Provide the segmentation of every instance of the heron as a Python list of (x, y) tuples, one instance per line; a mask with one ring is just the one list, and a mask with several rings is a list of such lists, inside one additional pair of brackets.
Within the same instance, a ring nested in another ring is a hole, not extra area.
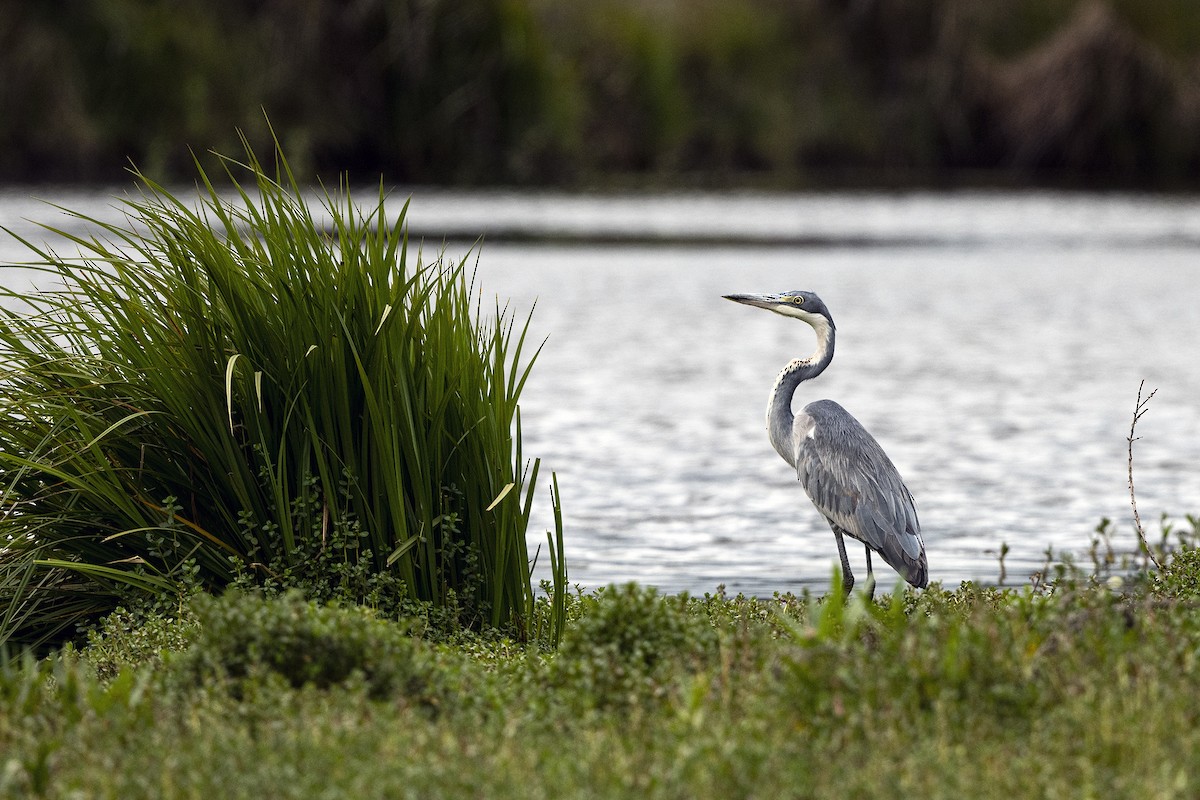
[(781, 457), (796, 470), (797, 478), (834, 533), (842, 569), (844, 591), (849, 595), (855, 583), (843, 538), (849, 536), (865, 545), (869, 598), (874, 596), (875, 581), (872, 568), (872, 552), (877, 553), (910, 584), (921, 589), (928, 585), (927, 559), (914, 501), (896, 468), (876, 440), (857, 419), (836, 402), (827, 399), (811, 402), (798, 414), (792, 414), (793, 395), (802, 382), (818, 377), (830, 364), (834, 353), (836, 327), (826, 304), (812, 291), (791, 291), (775, 294), (724, 294), (724, 298), (806, 322), (816, 332), (817, 348), (809, 358), (792, 360), (778, 374), (768, 402), (766, 421), (770, 441)]

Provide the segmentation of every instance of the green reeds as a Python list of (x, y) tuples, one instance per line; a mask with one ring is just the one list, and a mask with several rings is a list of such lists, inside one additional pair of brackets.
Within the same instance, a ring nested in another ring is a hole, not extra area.
[(186, 202), (137, 172), (140, 196), (123, 201), (124, 225), (83, 218), (97, 235), (85, 238), (50, 229), (78, 246), (80, 258), (66, 258), (26, 242), (59, 289), (19, 298), (30, 310), (0, 312), (0, 641), (41, 644), (72, 634), (74, 625), (107, 611), (132, 594), (220, 588), (230, 583), (297, 586), (316, 599), (349, 599), (397, 609), (414, 601), (452, 610), (462, 623), (508, 626), (524, 636), (533, 605), (525, 534), (539, 467), (521, 455), (518, 398), (535, 357), (526, 346), (528, 323), (497, 303), (486, 316), (467, 264), (409, 258), (404, 209), (389, 218), (383, 190), (366, 209), (355, 204), (344, 187), (318, 195), (312, 211), (280, 151), (269, 175), (246, 145), (246, 161), (221, 160), (233, 189), (219, 190), (197, 161), (201, 193)]

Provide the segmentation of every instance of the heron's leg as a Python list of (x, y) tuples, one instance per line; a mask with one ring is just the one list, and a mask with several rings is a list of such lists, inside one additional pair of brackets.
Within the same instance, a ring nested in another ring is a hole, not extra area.
[(868, 575), (868, 586), (867, 591), (869, 600), (873, 600), (874, 593), (876, 585), (876, 580), (874, 579), (872, 565), (871, 550), (869, 546), (864, 545)]
[(835, 527), (833, 531), (837, 545), (842, 568), (843, 578), (843, 589), (846, 596), (850, 596), (855, 580), (851, 571), (843, 539), (843, 535), (841, 531)]

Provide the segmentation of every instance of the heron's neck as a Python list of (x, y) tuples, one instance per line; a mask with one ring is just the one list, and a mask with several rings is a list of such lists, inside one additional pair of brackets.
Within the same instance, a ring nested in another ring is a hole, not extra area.
[(795, 390), (802, 382), (818, 376), (830, 363), (834, 354), (835, 328), (822, 320), (820, 325), (812, 325), (818, 338), (816, 351), (809, 358), (792, 360), (779, 374), (774, 385), (767, 408), (767, 427), (770, 439), (774, 447), (787, 462), (794, 464), (792, 433), (794, 418), (792, 410), (792, 401)]

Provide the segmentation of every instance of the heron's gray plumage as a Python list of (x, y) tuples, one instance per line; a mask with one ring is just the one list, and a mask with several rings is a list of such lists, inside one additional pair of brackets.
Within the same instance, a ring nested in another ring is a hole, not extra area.
[(812, 326), (818, 337), (818, 348), (810, 358), (791, 361), (778, 375), (767, 408), (767, 428), (772, 445), (794, 469), (809, 498), (830, 524), (838, 544), (847, 587), (854, 585), (842, 539), (845, 534), (866, 545), (869, 575), (871, 550), (876, 552), (911, 584), (922, 588), (928, 584), (928, 567), (914, 501), (894, 465), (871, 434), (839, 404), (828, 399), (808, 403), (800, 414), (792, 415), (792, 397), (801, 382), (817, 377), (832, 361), (837, 330), (824, 303), (811, 292), (789, 292), (775, 295), (726, 295), (728, 299), (798, 318)]
[(811, 420), (811, 435), (799, 425), (794, 425), (792, 465), (801, 484), (818, 510), (833, 524), (881, 555), (885, 561), (915, 586), (927, 585), (927, 566), (920, 534), (919, 522), (912, 497), (895, 467), (874, 438), (842, 406), (828, 399), (809, 403), (797, 418)]

